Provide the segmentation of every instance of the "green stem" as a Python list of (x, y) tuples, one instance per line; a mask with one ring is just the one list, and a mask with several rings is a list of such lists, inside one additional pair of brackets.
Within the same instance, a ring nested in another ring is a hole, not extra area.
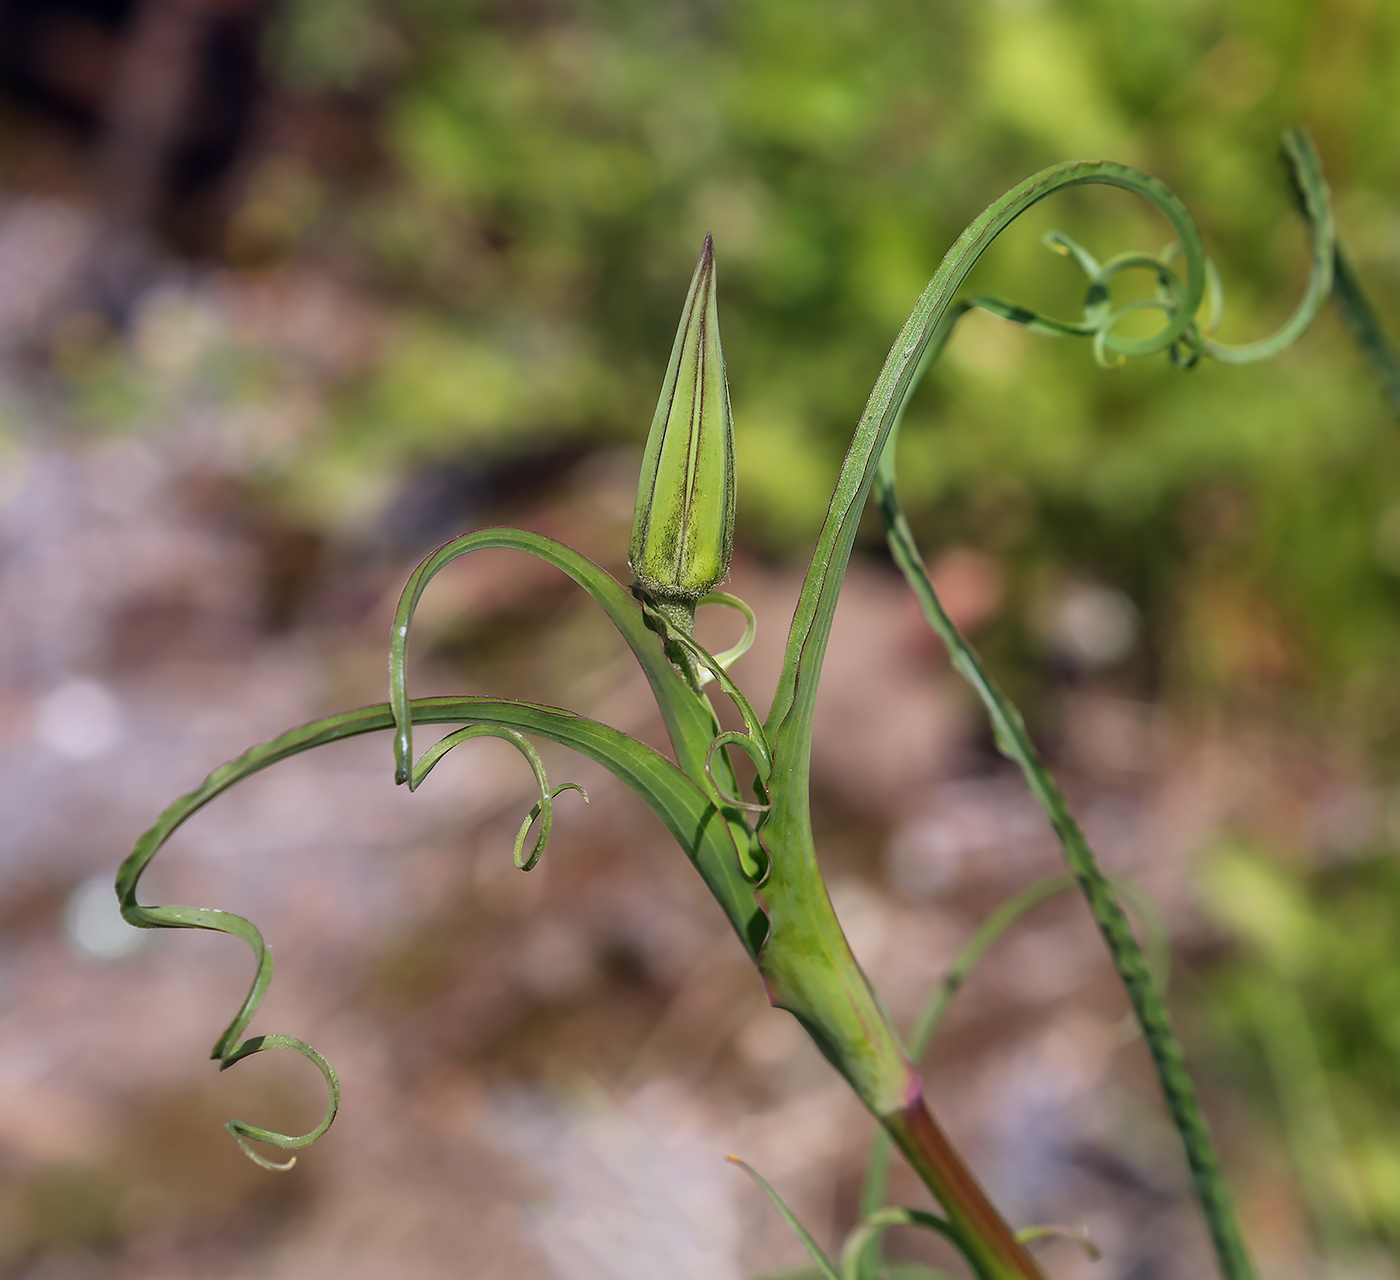
[[(981, 925), (955, 959), (922, 1012), (909, 1042), (910, 1056), (916, 1064), (921, 1060), (952, 999), (975, 966), (1000, 936), (1027, 912), (1051, 897), (1074, 886), (1071, 877), (1060, 875), (1033, 884), (1004, 903)], [(859, 1205), (860, 1218), (865, 1219), (883, 1209), (887, 1198), (891, 1142), (882, 1129), (872, 1139)], [(873, 1239), (862, 1259), (865, 1274), (877, 1274), (880, 1261), (880, 1242)]]
[(1027, 784), (1048, 817), (1061, 844), (1067, 864), (1083, 892), (1128, 995), (1153, 1060), (1171, 1117), (1185, 1149), (1195, 1194), (1206, 1219), (1222, 1274), (1229, 1280), (1254, 1280), (1255, 1272), (1240, 1234), (1215, 1147), (1164, 1005), (1128, 921), (1058, 787), (1033, 746), (1020, 715), (995, 686), (942, 607), (925, 572), (921, 555), (886, 474), (879, 476), (876, 491), (892, 554), (913, 589), (926, 620), (948, 649), (955, 669), (974, 687), (992, 722), (999, 749), (1019, 766)]
[(944, 1209), (959, 1238), (959, 1245), (981, 1280), (1044, 1280), (1044, 1273), (1012, 1231), (960, 1157), (920, 1096), (900, 1113), (880, 1118), (885, 1130)]
[[(1077, 887), (1073, 876), (1062, 874), (1036, 881), (1004, 902), (986, 919), (960, 951), (923, 1009), (909, 1041), (910, 1056), (917, 1065), (924, 1057), (952, 1001), (968, 977), (990, 948), (1026, 914), (1051, 898)], [(859, 1204), (862, 1220), (879, 1212), (886, 1204), (891, 1144), (883, 1130), (878, 1130), (872, 1140)], [(1165, 933), (1146, 899), (1130, 885), (1120, 882), (1116, 886), (1138, 915), (1141, 926), (1152, 935), (1160, 935), (1161, 950), (1150, 955), (1157, 982), (1164, 986), (1169, 962)], [(873, 1239), (861, 1257), (861, 1279), (881, 1274), (881, 1241)], [(1022, 1243), (1034, 1238), (1022, 1230), (1017, 1237)]]
[(1344, 321), (1354, 336), (1394, 412), (1400, 417), (1400, 357), (1386, 335), (1377, 315), (1362, 289), (1349, 262), (1338, 243), (1335, 250), (1332, 294)]
[[(694, 639), (697, 601), (693, 598), (667, 597), (648, 589), (647, 595), (655, 611), (663, 617), (668, 625), (687, 638)], [(699, 694), (701, 690), (700, 672), (695, 658), (683, 645), (663, 636), (663, 645), (668, 658), (693, 692)]]

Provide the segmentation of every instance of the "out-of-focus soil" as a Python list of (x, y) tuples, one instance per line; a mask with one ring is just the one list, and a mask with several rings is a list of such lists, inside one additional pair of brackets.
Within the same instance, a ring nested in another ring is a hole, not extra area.
[[(649, 810), (599, 769), (546, 749), (552, 778), (585, 784), (592, 803), (561, 796), (552, 847), (528, 876), (511, 867), (510, 840), (532, 797), (528, 770), (496, 741), (459, 747), (414, 796), (394, 787), (388, 738), (359, 739), (276, 766), (218, 801), (179, 834), (143, 883), (145, 900), (221, 907), (253, 918), (277, 952), (277, 977), (253, 1029), (305, 1038), (337, 1065), (345, 1099), (334, 1129), (286, 1175), (256, 1169), (221, 1129), (228, 1116), (294, 1131), (312, 1125), (323, 1102), (315, 1072), (292, 1055), (264, 1054), (220, 1076), (207, 1051), (242, 999), (251, 960), (237, 940), (183, 930), (141, 936), (130, 951), (100, 886), (167, 802), (242, 749), (314, 716), (384, 698), (388, 623), (399, 585), (428, 545), (370, 527), (313, 535), (266, 503), (259, 476), (300, 429), (326, 363), (350, 358), (373, 323), (315, 281), (188, 279), (153, 300), (121, 355), (163, 392), (138, 430), (82, 429), (27, 363), (21, 340), (61, 273), (77, 214), (55, 205), (0, 213), (0, 394), (9, 428), (0, 517), (0, 1277), (415, 1277), (725, 1280), (801, 1263), (802, 1249), (725, 1152), (737, 1152), (769, 1177), (824, 1243), (851, 1226), (871, 1123), (786, 1014), (771, 1010), (718, 910)], [(895, 1018), (905, 1026), (979, 920), (1010, 893), (1061, 866), (1045, 820), (989, 746), (982, 722), (888, 566), (870, 559), (852, 567), (826, 666), (814, 765), (820, 848), (838, 913)], [(1055, 1276), (1200, 1277), (1210, 1267), (1180, 1158), (1102, 947), (1081, 903), (1065, 897), (1043, 907), (994, 952), (961, 994), (927, 1067), (935, 1108), (1014, 1220), (1084, 1226), (1106, 1256), (1092, 1267), (1068, 1242), (1038, 1245)], [(1082, 681), (1060, 702), (1054, 760), (1104, 864), (1150, 893), (1185, 961), (1175, 988), (1189, 1009), (1193, 965), (1216, 944), (1192, 897), (1193, 861), (1223, 827), (1249, 811), (1304, 825), (1373, 822), (1365, 791), (1270, 738), (1194, 727)], [(412, 669), (415, 692), (496, 692), (569, 706), (661, 743), (645, 684), (600, 616), (552, 570), (494, 551), (446, 572), (423, 602)], [(491, 514), (569, 540), (622, 576), (635, 460), (606, 454), (581, 460), (537, 498)], [(1273, 1276), (1297, 1275), (1289, 1191), (1242, 1102), (1202, 1079), (1252, 1234)], [(773, 683), (801, 573), (739, 559), (729, 586), (759, 611), (759, 644), (734, 670), (761, 705)], [(280, 361), (277, 391), (251, 399), (209, 389), (181, 340)], [(994, 565), (957, 564), (970, 615), (995, 606)], [(949, 1262), (934, 1243), (894, 1234), (891, 1252)], [(902, 1174), (897, 1195), (926, 1202)]]

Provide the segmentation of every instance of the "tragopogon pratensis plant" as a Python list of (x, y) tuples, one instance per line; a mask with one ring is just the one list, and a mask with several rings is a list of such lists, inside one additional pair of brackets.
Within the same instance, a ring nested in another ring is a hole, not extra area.
[[(331, 1099), (323, 1121), (309, 1133), (291, 1137), (233, 1119), (227, 1128), (252, 1159), (275, 1169), (249, 1142), (290, 1150), (312, 1143), (332, 1123), (340, 1097), (334, 1070), (311, 1046), (287, 1036), (243, 1036), (272, 978), (272, 954), (250, 921), (218, 910), (140, 904), (138, 880), (164, 842), (191, 815), (247, 776), (303, 751), (355, 735), (392, 730), (396, 780), (414, 790), (454, 745), (481, 736), (501, 737), (524, 755), (539, 791), (515, 841), (515, 864), (528, 872), (549, 840), (555, 798), (573, 783), (552, 787), (527, 734), (561, 743), (602, 764), (647, 801), (701, 875), (757, 969), (771, 1003), (792, 1013), (882, 1126), (863, 1200), (863, 1218), (833, 1264), (763, 1181), (812, 1254), (812, 1274), (834, 1280), (870, 1280), (882, 1270), (879, 1236), (892, 1225), (922, 1225), (947, 1237), (981, 1280), (1037, 1280), (1042, 1274), (1026, 1243), (1051, 1228), (1013, 1229), (994, 1207), (927, 1107), (916, 1063), (966, 971), (1009, 923), (1053, 893), (1076, 886), (1086, 896), (1150, 1050), (1224, 1277), (1253, 1278), (1210, 1135), (1155, 979), (1123, 908), (1012, 707), (941, 608), (895, 494), (895, 439), (904, 405), (923, 372), (945, 347), (960, 317), (977, 307), (1047, 335), (1086, 338), (1103, 365), (1163, 353), (1184, 369), (1206, 357), (1235, 365), (1275, 355), (1301, 335), (1332, 292), (1390, 393), (1400, 403), (1400, 370), (1337, 247), (1328, 193), (1309, 139), (1289, 133), (1283, 148), (1312, 240), (1311, 276), (1298, 310), (1274, 336), (1239, 347), (1211, 338), (1221, 311), (1221, 288), (1188, 210), (1159, 180), (1117, 163), (1065, 163), (1028, 178), (984, 210), (950, 249), (895, 341), (852, 438), (791, 624), (780, 680), (767, 717), (761, 717), (727, 670), (753, 640), (755, 616), (740, 599), (715, 590), (728, 572), (734, 516), (733, 428), (717, 321), (715, 260), (708, 237), (691, 283), (644, 456), (630, 554), (635, 580), (628, 588), (573, 549), (539, 534), (511, 528), (485, 528), (451, 540), (421, 563), (401, 594), (390, 643), (390, 700), (296, 728), (228, 763), (167, 810), (122, 865), (115, 884), (125, 920), (141, 928), (201, 928), (240, 936), (252, 949), (257, 973), (244, 1003), (211, 1052), (222, 1068), (270, 1047), (291, 1048), (320, 1067)], [(814, 704), (832, 619), (862, 511), (873, 491), (891, 547), (927, 619), (986, 708), (1000, 750), (1019, 766), (1061, 843), (1070, 873), (1026, 890), (987, 922), (946, 978), (910, 1042), (895, 1030), (855, 958), (833, 911), (816, 857), (808, 796)], [(479, 696), (409, 698), (404, 667), (415, 608), (432, 578), (452, 560), (484, 547), (517, 549), (555, 566), (593, 596), (644, 669), (669, 734), (674, 761), (606, 724), (554, 707)], [(956, 296), (980, 255), (1021, 213), (1056, 191), (1101, 183), (1137, 194), (1168, 219), (1177, 239), (1159, 256), (1132, 252), (1101, 262), (1064, 234), (1047, 236), (1050, 247), (1073, 258), (1089, 279), (1081, 318), (1063, 322), (993, 298)], [(942, 1215), (883, 1205), (889, 1144), (900, 1150), (943, 1209)], [(739, 610), (748, 622), (742, 641), (728, 653), (710, 654), (694, 637), (695, 610), (710, 604)], [(1149, 272), (1156, 295), (1115, 307), (1109, 286), (1128, 271)], [(744, 729), (723, 732), (705, 690), (715, 685), (737, 707)], [(1151, 337), (1127, 337), (1119, 322), (1142, 309), (1161, 315)], [(413, 754), (416, 726), (458, 725), (418, 757)], [(746, 755), (754, 773), (746, 797), (730, 747)], [(1152, 914), (1129, 895), (1141, 923)]]

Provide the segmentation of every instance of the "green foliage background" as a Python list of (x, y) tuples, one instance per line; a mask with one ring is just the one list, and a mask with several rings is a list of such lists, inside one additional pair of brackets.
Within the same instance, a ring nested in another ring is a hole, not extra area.
[[(703, 232), (714, 231), (739, 442), (742, 536), (772, 554), (802, 554), (819, 522), (842, 449), (893, 333), (947, 245), (985, 202), (1025, 174), (1062, 158), (1118, 158), (1162, 176), (1194, 209), (1227, 282), (1226, 340), (1258, 336), (1289, 311), (1306, 273), (1304, 230), (1288, 204), (1276, 147), (1280, 127), (1302, 121), (1317, 137), (1336, 196), (1344, 238), (1384, 311), (1400, 284), (1400, 97), (1400, 12), (1380, 4), (942, 3), (553, 4), (535, 6), (310, 0), (289, 7), (272, 43), (274, 66), (300, 92), (359, 102), (375, 161), (338, 177), (307, 169), (272, 198), (306, 203), (306, 183), (317, 189), (302, 246), (345, 255), (400, 300), (383, 358), (351, 383), (293, 479), (314, 509), (343, 512), (379, 492), (363, 483), (428, 459), (573, 435), (635, 447), (643, 437), (687, 274)], [(1161, 360), (1105, 375), (1079, 345), (1046, 341), (979, 315), (929, 381), (906, 425), (902, 471), (908, 503), (926, 539), (989, 544), (1029, 575), (1084, 563), (1125, 589), (1154, 624), (1166, 677), (1179, 689), (1232, 697), (1278, 680), (1356, 699), (1378, 741), (1392, 736), (1374, 713), (1394, 683), (1400, 490), (1389, 478), (1400, 439), (1334, 318), (1273, 366), (1178, 373)], [(1060, 224), (1100, 254), (1160, 246), (1167, 234), (1127, 198), (1096, 190), (1043, 209), (994, 253), (975, 283), (1001, 295), (1073, 314), (1080, 287), (1074, 267), (1040, 247), (1039, 231)]]
[[(1335, 195), (1341, 236), (1393, 333), (1400, 326), (1400, 6), (1361, 0), (1157, 4), (1151, 0), (1004, 0), (1000, 3), (813, 0), (488, 4), (441, 0), (302, 0), (282, 12), (269, 62), (295, 99), (331, 105), (357, 127), (361, 157), (336, 169), (290, 152), (252, 188), (279, 254), (339, 262), (391, 301), (382, 356), (338, 388), (323, 423), (273, 477), (285, 503), (326, 524), (361, 519), (411, 470), (435, 459), (524, 452), (565, 439), (640, 450), (693, 259), (706, 230), (714, 233), (738, 443), (741, 543), (769, 557), (803, 556), (821, 518), (840, 456), (890, 340), (945, 249), (982, 206), (1024, 175), (1061, 159), (1120, 159), (1164, 178), (1195, 212), (1226, 283), (1225, 340), (1259, 337), (1289, 312), (1306, 278), (1305, 230), (1287, 198), (1276, 139), (1289, 124), (1313, 130)], [(1400, 759), (1400, 430), (1331, 310), (1301, 344), (1270, 365), (1176, 371), (1163, 359), (1103, 372), (1084, 345), (1041, 339), (986, 315), (973, 316), (919, 394), (903, 430), (902, 481), (909, 513), (925, 546), (975, 545), (1007, 566), (1012, 606), (981, 643), (1017, 693), (1036, 693), (1029, 602), (1056, 575), (1089, 575), (1122, 588), (1144, 615), (1152, 653), (1120, 682), (1204, 718), (1241, 716), (1332, 740), (1386, 787)], [(1279, 837), (1279, 847), (1232, 851), (1206, 886), (1241, 945), (1209, 995), (1239, 1066), (1286, 1110), (1319, 1081), (1339, 1108), (1338, 1136), (1288, 1130), (1301, 1161), (1334, 1162), (1353, 1191), (1311, 1195), (1320, 1228), (1341, 1248), (1372, 1231), (1400, 1238), (1400, 1052), (1394, 855), (1381, 836), (1344, 873), (1320, 868)], [(1127, 198), (1095, 189), (1036, 210), (978, 268), (976, 287), (1069, 316), (1078, 311), (1079, 274), (1039, 245), (1040, 232), (1060, 225), (1099, 255), (1160, 247), (1167, 232)], [(1268, 1049), (1269, 1006), (1290, 990), (1315, 1041), (1315, 1070)], [(1240, 902), (1277, 908), (1264, 924)]]

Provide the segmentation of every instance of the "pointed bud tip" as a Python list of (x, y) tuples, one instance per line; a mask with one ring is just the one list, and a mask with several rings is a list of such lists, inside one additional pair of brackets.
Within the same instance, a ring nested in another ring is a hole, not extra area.
[(658, 598), (697, 599), (723, 580), (731, 557), (734, 516), (733, 429), (716, 313), (713, 238), (708, 232), (689, 290), (645, 452), (630, 547), (630, 563), (639, 583)]

